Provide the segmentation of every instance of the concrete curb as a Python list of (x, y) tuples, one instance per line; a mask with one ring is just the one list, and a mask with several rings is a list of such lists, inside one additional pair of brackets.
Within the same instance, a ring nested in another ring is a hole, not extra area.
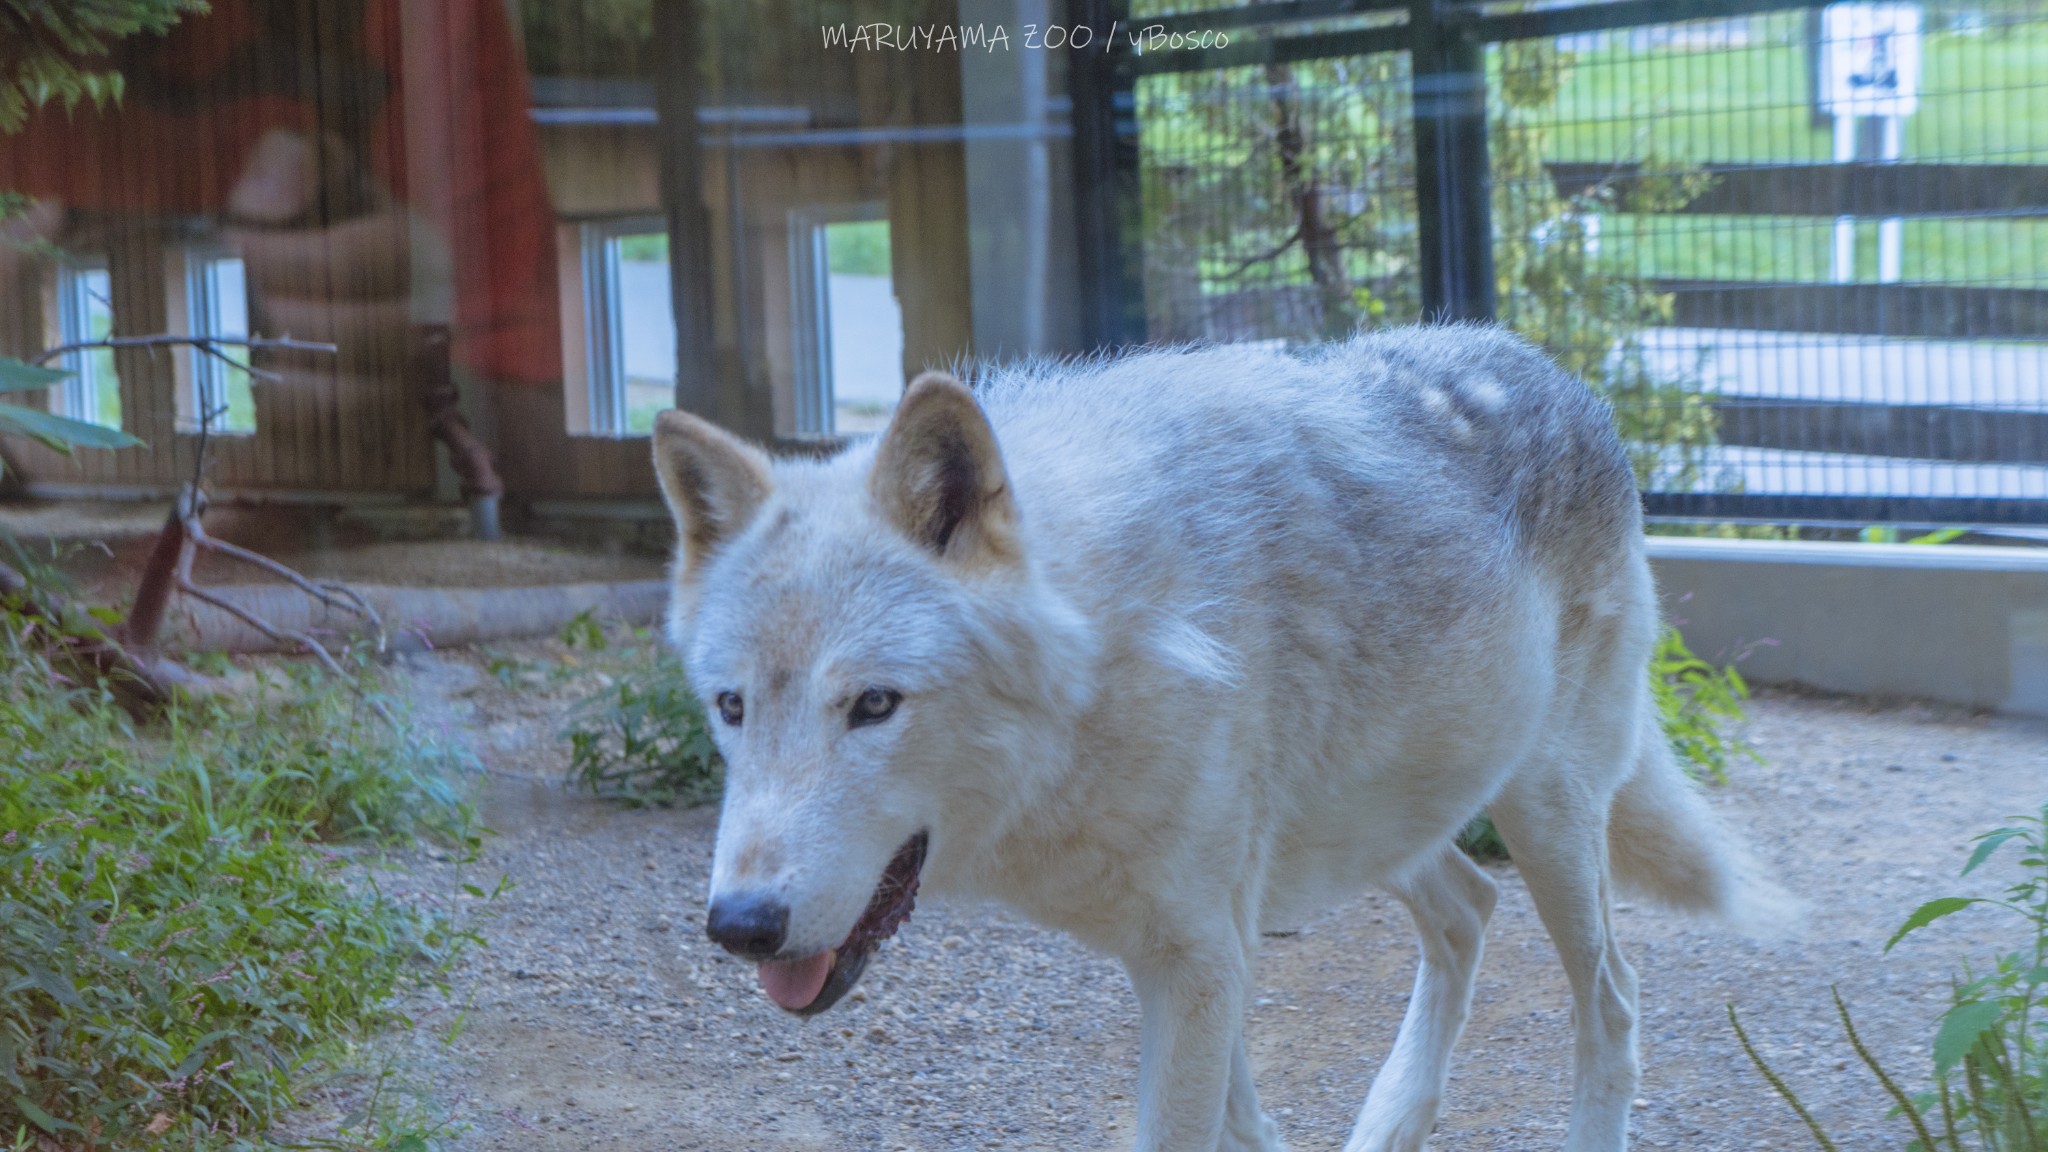
[(2033, 716), (2048, 716), (2048, 550), (1968, 546), (1929, 546), (1652, 537), (1647, 544), (1666, 619), (1680, 625), (1690, 647), (1704, 658), (1723, 662), (1745, 653), (1737, 667), (1753, 682), (1793, 684), (1858, 695), (1917, 698)]

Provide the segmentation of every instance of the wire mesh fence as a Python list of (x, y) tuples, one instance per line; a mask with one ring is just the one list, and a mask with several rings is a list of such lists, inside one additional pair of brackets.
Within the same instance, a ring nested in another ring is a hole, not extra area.
[[(1454, 6), (1438, 16), (1460, 35), (1483, 40), (1492, 266), (1499, 320), (1537, 341), (1614, 401), (1653, 515), (1816, 523), (2048, 523), (2048, 117), (2034, 112), (2048, 84), (2048, 7), (2015, 3), (1852, 3), (1796, 9), (1694, 3)], [(1241, 13), (1233, 52), (1139, 62), (1135, 70), (1146, 336), (1150, 339), (1312, 339), (1420, 317), (1411, 62), (1407, 51), (1356, 52), (1363, 26), (1383, 48), (1398, 44), (1377, 4), (1269, 4), (1270, 25)], [(1668, 17), (1732, 8), (1737, 14), (1683, 21)]]
[(1409, 68), (1405, 52), (1144, 77), (1138, 84), (1145, 230), (1145, 291), (1148, 331), (1164, 340), (1318, 339), (1342, 335), (1360, 323), (1411, 321), (1420, 315), (1416, 261), (1416, 212)]

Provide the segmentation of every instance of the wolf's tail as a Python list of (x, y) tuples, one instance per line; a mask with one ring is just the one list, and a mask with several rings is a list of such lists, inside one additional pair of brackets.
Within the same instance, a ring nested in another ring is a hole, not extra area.
[(1723, 830), (1695, 784), (1677, 764), (1660, 725), (1653, 720), (1645, 724), (1635, 771), (1616, 794), (1608, 821), (1610, 872), (1623, 889), (1676, 909), (1720, 918), (1745, 931), (1767, 933), (1785, 927), (1794, 909), (1790, 897), (1763, 875), (1747, 852)]

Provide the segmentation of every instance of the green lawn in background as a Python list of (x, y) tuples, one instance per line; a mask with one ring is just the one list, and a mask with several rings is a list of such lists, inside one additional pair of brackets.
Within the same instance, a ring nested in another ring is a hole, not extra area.
[(93, 361), (94, 375), (93, 379), (97, 405), (98, 423), (109, 428), (122, 428), (122, 411), (119, 380), (112, 349), (99, 348), (86, 353)]
[[(1791, 12), (1752, 17), (1748, 44), (1643, 47), (1631, 32), (1617, 31), (1578, 53), (1546, 124), (1545, 159), (1562, 161), (1610, 161), (1650, 155), (1690, 163), (1824, 163), (1833, 160), (1832, 129), (1811, 114), (1806, 14)], [(1967, 32), (1935, 31), (1925, 36), (1921, 109), (1907, 121), (1902, 158), (1908, 162), (1974, 164), (2048, 164), (2048, 117), (2036, 109), (2048, 96), (2048, 20)], [(1829, 277), (1834, 221), (1817, 217), (1610, 216), (1603, 221), (1600, 257), (1620, 268), (1651, 277), (1825, 282)], [(2039, 218), (1919, 219), (1905, 221), (1902, 280), (2007, 287), (2048, 287), (2048, 234)], [(1854, 279), (1872, 283), (1877, 272), (1877, 225), (1859, 222)]]
[[(1636, 47), (1636, 35), (1626, 30), (1609, 33), (1597, 47), (1574, 53), (1574, 66), (1560, 91), (1547, 152), (1552, 160), (1597, 161), (1641, 153), (1648, 144), (1662, 157), (1693, 162), (1826, 162), (1832, 159), (1832, 131), (1812, 115), (1805, 13), (1789, 12), (1750, 17), (1749, 44), (1729, 47)], [(1932, 32), (1924, 38), (1921, 109), (1907, 122), (1903, 159), (1924, 162), (2031, 164), (2048, 162), (2048, 120), (2038, 110), (2048, 91), (2048, 19), (1973, 32)]]
[[(1604, 217), (1599, 243), (1599, 258), (1634, 274), (1655, 278), (1824, 282), (1829, 280), (1834, 228), (1832, 219), (1804, 217), (1681, 215), (1660, 216), (1616, 214)], [(2048, 288), (2048, 222), (2036, 219), (1906, 219), (1903, 226), (1902, 280), (1909, 282), (1937, 282), (1992, 287)], [(1857, 222), (1856, 281), (1876, 280), (1879, 227), (1874, 219)]]
[(656, 415), (663, 410), (675, 407), (675, 386), (673, 380), (628, 378), (625, 385), (627, 407), (626, 416), (626, 430), (629, 435), (648, 435), (653, 431)]
[[(1813, 114), (1809, 75), (1808, 13), (1794, 11), (1662, 28), (1692, 33), (1691, 40), (1656, 40), (1659, 30), (1623, 30), (1566, 39), (1571, 65), (1552, 107), (1514, 112), (1517, 120), (1540, 128), (1544, 160), (1573, 162), (1627, 162), (1648, 156), (1694, 164), (1800, 164), (1832, 161), (1832, 128)], [(1905, 126), (1905, 162), (1968, 164), (2048, 164), (2048, 5), (2024, 20), (2017, 9), (1994, 9), (1975, 32), (1948, 30), (1965, 7), (1928, 3), (1920, 109)], [(1601, 223), (1600, 260), (1637, 275), (1666, 278), (1827, 282), (1833, 246), (1832, 218), (1608, 214)], [(1248, 125), (1262, 128), (1263, 74), (1256, 68), (1143, 78), (1137, 87), (1149, 215), (1171, 220), (1183, 183), (1196, 200), (1217, 195), (1217, 177), (1248, 161), (1255, 142), (1242, 136)], [(1910, 282), (2048, 288), (2048, 216), (1965, 219), (1909, 218), (1904, 224), (1903, 280)], [(1380, 138), (1381, 127), (1352, 88), (1326, 74), (1332, 63), (1299, 66), (1314, 128), (1329, 157), (1333, 137)], [(1192, 217), (1233, 231), (1201, 239), (1222, 271), (1234, 270), (1243, 257), (1226, 237), (1243, 235), (1245, 220), (1214, 220), (1197, 204)], [(1876, 281), (1877, 224), (1858, 222), (1855, 281)], [(1489, 49), (1489, 84), (1499, 116), (1501, 50)], [(1298, 258), (1274, 266), (1277, 278), (1306, 282)], [(833, 229), (833, 270), (850, 270), (836, 233)], [(1240, 245), (1249, 249), (1277, 244), (1278, 235)], [(1337, 173), (1331, 187), (1352, 186)]]
[(666, 263), (669, 258), (669, 241), (665, 231), (622, 235), (618, 241), (620, 259), (626, 261), (657, 262)]

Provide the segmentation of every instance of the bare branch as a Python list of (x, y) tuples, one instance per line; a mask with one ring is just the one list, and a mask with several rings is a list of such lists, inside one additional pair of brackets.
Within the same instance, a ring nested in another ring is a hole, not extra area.
[[(146, 348), (182, 346), (200, 348), (226, 359), (213, 345), (241, 347), (253, 349), (275, 349), (333, 353), (339, 352), (337, 346), (331, 343), (298, 340), (289, 336), (274, 338), (252, 337), (188, 336), (160, 334), (134, 337), (118, 337), (65, 344), (44, 350), (29, 362), (40, 365), (62, 356), (99, 348), (113, 349), (139, 347)], [(247, 366), (230, 360), (246, 370)]]
[(326, 607), (350, 612), (365, 618), (375, 630), (377, 651), (385, 648), (385, 632), (381, 617), (362, 597), (351, 589), (331, 581), (311, 581), (287, 566), (252, 551), (208, 535), (196, 515), (187, 519), (186, 530), (195, 547), (211, 550), (263, 570), (291, 584)]
[[(259, 368), (235, 358), (220, 350), (218, 341), (212, 338), (202, 338), (194, 341), (191, 346), (197, 350), (249, 375), (274, 383), (284, 383), (284, 377), (275, 372)], [(201, 415), (203, 420), (226, 413), (226, 405), (221, 405), (212, 412)], [(231, 346), (246, 346), (231, 342)]]
[[(192, 581), (187, 571), (179, 576), (177, 586), (182, 593), (225, 612), (280, 644), (296, 644), (314, 656), (336, 677), (345, 681), (350, 679), (346, 671), (325, 646), (309, 634), (301, 631), (276, 628), (257, 615), (244, 609), (223, 597), (218, 596)], [(400, 727), (396, 718), (382, 702), (373, 696), (364, 696), (365, 700), (377, 714), (395, 729)]]
[(1302, 238), (1302, 227), (1298, 224), (1278, 245), (1263, 253), (1252, 256), (1240, 262), (1224, 276), (1234, 278), (1242, 275), (1255, 265), (1269, 262), (1282, 256)]

